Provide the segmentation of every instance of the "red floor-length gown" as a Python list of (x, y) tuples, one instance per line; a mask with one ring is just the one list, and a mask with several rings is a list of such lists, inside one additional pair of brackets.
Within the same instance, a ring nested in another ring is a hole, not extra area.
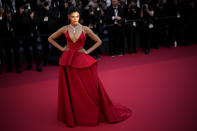
[(106, 93), (100, 80), (98, 76), (97, 69), (97, 61), (93, 58), (87, 54), (81, 53), (78, 50), (83, 47), (86, 39), (84, 31), (80, 36), (76, 42), (73, 42), (70, 37), (68, 30), (65, 34), (67, 41), (67, 45), (70, 49), (68, 51), (64, 51), (59, 61), (60, 67), (59, 73), (58, 90), (58, 115), (57, 113), (58, 120), (65, 122), (67, 126), (72, 127), (76, 125), (89, 126), (93, 126), (97, 125), (101, 121), (105, 121), (109, 123), (113, 123), (125, 120), (130, 116), (131, 112), (128, 108), (118, 105), (118, 106), (113, 104), (110, 99)]

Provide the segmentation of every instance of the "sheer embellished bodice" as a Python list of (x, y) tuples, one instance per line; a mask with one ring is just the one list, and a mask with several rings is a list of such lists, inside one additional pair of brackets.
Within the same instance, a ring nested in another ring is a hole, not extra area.
[(131, 115), (131, 110), (127, 108), (120, 105), (116, 105), (111, 101), (103, 87), (102, 83), (98, 76), (97, 67), (97, 62), (94, 58), (87, 54), (80, 52), (79, 50), (84, 47), (86, 39), (85, 33), (86, 34), (96, 40), (96, 36), (86, 30), (83, 30), (82, 26), (75, 27), (69, 26), (64, 32), (67, 40), (67, 44), (68, 50), (65, 50), (59, 60), (60, 68), (59, 72), (58, 89), (58, 107), (57, 118), (62, 121), (66, 123), (70, 128), (76, 125), (89, 126), (93, 126), (98, 125), (99, 122), (103, 122), (105, 121), (109, 123), (115, 123), (126, 119)]
[(65, 34), (65, 36), (67, 40), (67, 46), (69, 49), (78, 50), (81, 48), (83, 48), (85, 43), (86, 38), (84, 32), (82, 31), (78, 39), (74, 42), (73, 41), (70, 37), (68, 30)]
[[(97, 62), (94, 58), (86, 54), (79, 52), (79, 49), (84, 47), (85, 41), (86, 41), (86, 37), (84, 32), (81, 27), (75, 32), (70, 28), (66, 31), (65, 36), (67, 40), (67, 47), (70, 49), (63, 52), (62, 55), (59, 60), (59, 64), (65, 66), (69, 66), (77, 68), (83, 68), (88, 67)], [(75, 42), (74, 40), (75, 37)]]

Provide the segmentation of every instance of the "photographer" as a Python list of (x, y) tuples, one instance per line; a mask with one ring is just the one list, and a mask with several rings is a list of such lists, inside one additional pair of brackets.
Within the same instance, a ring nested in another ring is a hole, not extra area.
[(57, 25), (58, 16), (55, 15), (55, 12), (52, 11), (52, 8), (50, 8), (50, 4), (48, 0), (42, 1), (44, 0), (42, 0), (41, 7), (38, 13), (39, 13), (39, 26), (41, 37), (42, 46), (43, 50), (43, 65), (46, 66), (48, 65), (49, 53), (49, 47), (48, 38), (52, 31), (53, 33), (57, 28), (58, 23)]
[(167, 38), (167, 34), (168, 28), (167, 19), (164, 17), (168, 16), (166, 14), (166, 3), (164, 3), (164, 0), (157, 0), (155, 4), (155, 8), (153, 9), (155, 9), (154, 18), (155, 18), (154, 25), (155, 26), (154, 37), (155, 41), (154, 42), (154, 46), (157, 50), (158, 48), (159, 50), (160, 46), (167, 46), (168, 43)]
[(135, 20), (140, 18), (140, 10), (137, 6), (137, 0), (131, 0), (128, 6), (127, 13), (125, 14), (127, 14), (126, 18), (128, 22), (125, 26), (126, 28), (126, 33), (127, 43), (128, 49), (128, 53), (136, 53), (136, 46), (137, 42), (136, 40), (139, 34), (139, 26), (138, 22), (135, 21)]
[[(88, 26), (91, 29), (99, 36), (101, 36), (102, 31), (103, 33), (102, 26), (103, 22), (102, 17), (104, 14), (102, 10), (97, 1), (97, 0), (92, 1), (94, 2), (93, 5), (87, 5), (85, 9), (87, 11), (84, 11), (89, 13), (85, 14), (84, 13), (84, 17), (86, 14), (86, 19), (84, 19), (84, 25)], [(87, 41), (86, 41), (87, 43), (85, 48), (87, 48), (91, 47), (94, 43), (94, 41), (93, 41), (88, 37), (87, 36)], [(99, 48), (98, 48), (93, 52), (90, 54), (97, 59), (99, 59)]]
[(16, 42), (14, 26), (14, 22), (13, 15), (14, 15), (12, 11), (8, 5), (6, 5), (5, 7), (5, 11), (4, 8), (1, 12), (2, 16), (1, 23), (1, 39), (3, 39), (3, 41), (1, 43), (2, 46), (4, 47), (6, 55), (7, 68), (7, 72), (12, 72), (13, 70), (13, 62), (12, 53), (11, 49), (13, 49), (15, 65), (16, 69), (16, 73), (21, 73), (20, 64), (19, 48), (19, 44)]
[(144, 0), (142, 3), (141, 7), (140, 16), (143, 20), (140, 24), (141, 24), (140, 27), (141, 27), (140, 32), (140, 38), (142, 45), (141, 44), (143, 51), (144, 49), (145, 54), (149, 54), (150, 53), (150, 49), (152, 41), (153, 30), (154, 28), (153, 23), (153, 19), (152, 21), (154, 13), (154, 12), (150, 4), (149, 0)]
[(97, 15), (96, 28), (96, 32), (99, 36), (100, 37), (102, 38), (103, 36), (103, 31), (104, 33), (103, 29), (104, 23), (104, 19), (105, 13), (102, 7), (101, 2), (99, 4), (98, 0), (95, 0), (95, 5), (94, 3), (95, 12), (94, 10), (96, 17)]
[(108, 27), (109, 35), (109, 52), (112, 57), (114, 57), (114, 55), (119, 55), (120, 57), (123, 53), (124, 41), (123, 26), (124, 14), (123, 8), (120, 8), (122, 7), (118, 5), (118, 0), (112, 0), (112, 4), (107, 10), (107, 24), (111, 25)]
[(177, 45), (175, 44), (176, 47), (178, 44), (178, 46), (183, 45), (183, 33), (184, 29), (183, 12), (183, 3), (179, 0), (172, 0), (167, 3), (168, 4), (167, 6), (168, 10), (167, 11), (167, 15), (172, 17), (173, 18), (169, 19), (169, 23), (168, 38), (169, 48), (170, 46), (170, 45), (175, 43), (175, 41), (177, 41)]
[(39, 52), (37, 47), (38, 45), (37, 41), (38, 25), (38, 20), (37, 20), (35, 12), (33, 12), (31, 11), (31, 7), (29, 3), (26, 4), (20, 7), (20, 14), (19, 20), (17, 24), (20, 24), (16, 26), (19, 26), (18, 30), (22, 31), (20, 32), (22, 37), (21, 36), (21, 41), (24, 49), (25, 57), (27, 62), (27, 66), (26, 66), (25, 70), (31, 70), (32, 68), (32, 57), (30, 49), (31, 45), (32, 47), (33, 54), (35, 61), (36, 65), (36, 69), (38, 72), (42, 72), (42, 70), (40, 66), (40, 57)]

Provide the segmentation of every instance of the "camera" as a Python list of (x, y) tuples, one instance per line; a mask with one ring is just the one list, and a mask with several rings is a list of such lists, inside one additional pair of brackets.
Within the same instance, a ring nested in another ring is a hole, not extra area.
[(30, 4), (25, 4), (23, 8), (24, 8), (24, 12), (27, 14), (31, 14), (31, 8)]
[(147, 9), (148, 7), (148, 5), (147, 4), (143, 4), (142, 7), (143, 9)]
[(93, 8), (92, 5), (89, 5), (89, 7), (88, 11), (91, 12), (95, 10)]
[(7, 15), (8, 14), (12, 14), (13, 12), (13, 11), (9, 9), (5, 11)]
[(160, 0), (159, 3), (159, 7), (162, 7), (164, 4), (162, 0)]
[(5, 7), (3, 7), (6, 14), (13, 14), (14, 12), (7, 4), (5, 5), (3, 6)]
[(124, 6), (125, 3), (122, 1), (119, 2), (121, 6)]
[(72, 2), (69, 0), (67, 2), (69, 7), (73, 6)]
[(43, 6), (46, 7), (50, 4), (49, 3), (48, 1), (44, 1)]
[(129, 9), (135, 9), (136, 7), (136, 5), (132, 5), (132, 3), (129, 7), (131, 8)]

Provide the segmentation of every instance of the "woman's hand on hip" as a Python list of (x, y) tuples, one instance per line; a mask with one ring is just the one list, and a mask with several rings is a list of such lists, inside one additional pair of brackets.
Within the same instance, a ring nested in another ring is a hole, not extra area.
[(88, 52), (83, 48), (82, 48), (78, 50), (80, 53), (88, 54)]
[(61, 51), (64, 52), (64, 51), (68, 51), (69, 49), (69, 48), (65, 46)]

